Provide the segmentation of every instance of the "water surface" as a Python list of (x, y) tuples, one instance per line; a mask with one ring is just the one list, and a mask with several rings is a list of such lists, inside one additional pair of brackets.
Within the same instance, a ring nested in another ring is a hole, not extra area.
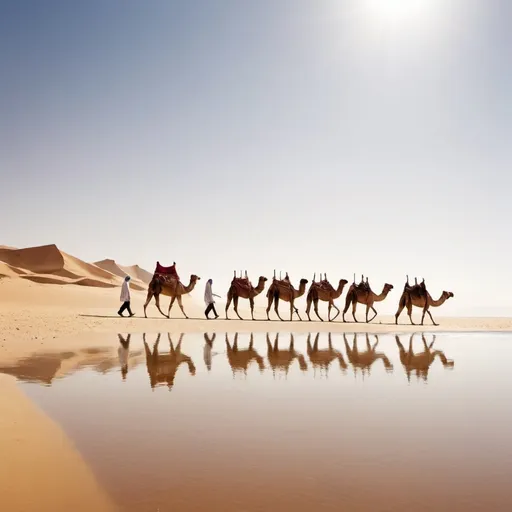
[(407, 335), (279, 334), (197, 334), (180, 335), (135, 335), (106, 338), (104, 346), (76, 352), (37, 354), (0, 370), (17, 376), (24, 391), (64, 428), (103, 485), (123, 511), (312, 511), (423, 511), (432, 510), (497, 511), (512, 510), (512, 494), (509, 482), (512, 472), (511, 411), (509, 396), (512, 386), (509, 362), (512, 352), (512, 336), (495, 334), (438, 334), (434, 344), (434, 335)]

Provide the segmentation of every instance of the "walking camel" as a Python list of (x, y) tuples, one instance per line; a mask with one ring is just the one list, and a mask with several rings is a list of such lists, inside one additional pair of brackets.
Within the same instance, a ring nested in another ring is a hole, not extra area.
[[(393, 288), (393, 285), (386, 283), (383, 288), (383, 291), (378, 295), (371, 290), (371, 289), (367, 279), (366, 282), (362, 282), (356, 286), (355, 282), (351, 285), (347, 293), (344, 311), (343, 312), (343, 320), (345, 323), (345, 315), (352, 303), (352, 315), (356, 323), (358, 321), (355, 315), (358, 302), (366, 305), (366, 323), (370, 322), (377, 316), (377, 312), (374, 307), (374, 303), (383, 301)], [(368, 319), (368, 314), (371, 308), (375, 315), (370, 319)]]
[(166, 383), (170, 391), (174, 384), (175, 376), (180, 365), (184, 363), (188, 366), (190, 375), (195, 375), (195, 366), (191, 358), (181, 352), (181, 346), (183, 335), (182, 333), (175, 349), (170, 334), (168, 334), (168, 338), (170, 346), (170, 352), (166, 354), (159, 354), (158, 347), (161, 335), (159, 333), (153, 347), (153, 351), (151, 351), (146, 341), (144, 332), (143, 339), (146, 356), (146, 364), (150, 382), (151, 388), (155, 388), (155, 386), (162, 383)]
[(278, 308), (279, 300), (281, 299), (290, 303), (290, 321), (292, 321), (294, 312), (296, 313), (300, 320), (302, 320), (297, 308), (294, 305), (294, 301), (305, 293), (306, 285), (309, 281), (306, 279), (301, 279), (299, 289), (295, 289), (292, 285), (287, 272), (284, 280), (277, 280), (274, 271), (274, 277), (272, 283), (267, 292), (268, 304), (266, 311), (268, 320), (270, 321), (269, 314), (273, 301), (275, 311), (279, 319), (283, 322), (283, 320), (279, 314)]
[(236, 271), (227, 294), (227, 301), (225, 309), (226, 319), (228, 319), (228, 310), (232, 300), (233, 302), (233, 307), (236, 314), (240, 320), (243, 320), (238, 311), (238, 302), (239, 298), (249, 299), (251, 311), (252, 320), (254, 320), (254, 298), (263, 291), (267, 278), (260, 275), (257, 287), (253, 287), (247, 276), (247, 271), (245, 278), (240, 277), (236, 277)]
[(375, 361), (379, 359), (383, 361), (385, 369), (389, 372), (393, 370), (393, 366), (388, 357), (384, 353), (375, 351), (379, 342), (378, 335), (375, 334), (376, 341), (372, 348), (371, 346), (368, 333), (366, 333), (366, 351), (363, 352), (359, 351), (357, 344), (357, 334), (353, 333), (353, 338), (352, 349), (347, 341), (347, 337), (344, 332), (343, 335), (344, 341), (348, 360), (353, 367), (355, 372), (357, 368), (361, 369), (363, 376), (366, 371), (369, 376), (371, 367)]
[(319, 300), (328, 302), (328, 321), (331, 321), (330, 315), (333, 307), (338, 311), (332, 321), (334, 321), (340, 313), (339, 308), (334, 304), (334, 300), (340, 297), (344, 288), (348, 281), (344, 279), (340, 279), (337, 290), (332, 286), (327, 279), (326, 275), (324, 273), (324, 280), (317, 282), (315, 280), (316, 274), (315, 274), (311, 285), (307, 295), (307, 304), (306, 313), (310, 322), (311, 320), (310, 315), (311, 305), (314, 304), (314, 310), (318, 318), (323, 321), (318, 311), (318, 304)]
[(422, 309), (421, 326), (424, 322), (425, 315), (427, 312), (433, 324), (437, 326), (429, 310), (430, 307), (438, 307), (445, 303), (450, 298), (454, 297), (453, 292), (443, 291), (439, 299), (434, 300), (426, 288), (425, 282), (424, 278), (422, 283), (411, 286), (409, 284), (408, 275), (407, 280), (401, 297), (400, 298), (398, 309), (395, 315), (395, 324), (398, 324), (398, 319), (404, 308), (407, 308), (407, 312), (412, 325), (416, 325), (412, 319), (412, 310), (414, 306)]
[(347, 365), (341, 353), (333, 348), (331, 333), (328, 333), (328, 349), (318, 349), (318, 345), (320, 333), (316, 334), (315, 340), (313, 345), (311, 345), (311, 333), (309, 333), (307, 339), (307, 353), (314, 370), (319, 367), (320, 370), (325, 370), (325, 375), (327, 376), (329, 366), (334, 360), (338, 360), (339, 365), (342, 370), (347, 370)]
[(274, 378), (277, 369), (283, 369), (286, 375), (288, 374), (289, 368), (295, 359), (297, 359), (301, 370), (306, 371), (308, 367), (303, 355), (297, 352), (294, 348), (294, 338), (292, 333), (290, 333), (290, 342), (288, 350), (280, 350), (278, 346), (279, 340), (279, 333), (277, 333), (274, 341), (274, 345), (272, 346), (268, 332), (266, 335), (267, 347), (267, 358), (270, 365), (273, 370)]
[(433, 334), (433, 340), (430, 345), (427, 345), (424, 333), (422, 336), (424, 351), (416, 354), (415, 355), (412, 347), (413, 339), (415, 332), (410, 335), (408, 351), (406, 351), (400, 340), (399, 336), (395, 334), (395, 339), (399, 349), (401, 362), (406, 372), (408, 381), (410, 382), (411, 373), (415, 371), (417, 378), (422, 377), (424, 381), (427, 381), (429, 369), (437, 356), (440, 360), (444, 368), (454, 368), (454, 362), (447, 359), (443, 351), (437, 350), (431, 351), (437, 337)]
[[(197, 281), (201, 279), (196, 275), (192, 274), (190, 278), (190, 282), (186, 287), (181, 283), (178, 278), (172, 275), (155, 274), (148, 286), (148, 291), (146, 301), (144, 305), (144, 312), (145, 318), (147, 318), (146, 309), (152, 298), (154, 295), (155, 299), (156, 307), (163, 316), (170, 318), (170, 312), (175, 301), (177, 299), (180, 308), (184, 316), (188, 319), (188, 317), (184, 310), (182, 302), (182, 296), (191, 292), (195, 288)], [(169, 306), (167, 316), (162, 312), (159, 301), (160, 295), (170, 296), (171, 300)]]

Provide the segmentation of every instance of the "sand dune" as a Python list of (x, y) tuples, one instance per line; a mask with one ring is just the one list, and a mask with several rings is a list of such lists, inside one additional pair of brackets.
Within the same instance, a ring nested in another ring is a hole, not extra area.
[[(65, 285), (74, 285), (105, 288), (121, 286), (123, 277), (128, 273), (112, 260), (104, 260), (95, 264), (90, 264), (62, 251), (55, 244), (50, 245), (20, 249), (10, 248), (6, 246), (0, 246), (0, 277), (21, 277), (26, 280), (42, 284)], [(133, 278), (131, 286), (134, 290), (142, 290), (146, 288), (148, 272), (137, 266), (126, 267), (126, 269), (133, 269)]]
[(143, 269), (137, 265), (129, 266), (123, 266), (119, 265), (119, 268), (126, 272), (129, 275), (143, 283), (148, 284), (150, 283), (153, 276), (153, 274)]

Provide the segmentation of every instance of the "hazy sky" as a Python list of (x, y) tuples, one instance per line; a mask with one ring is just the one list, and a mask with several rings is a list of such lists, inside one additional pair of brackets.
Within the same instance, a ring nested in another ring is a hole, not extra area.
[(380, 311), (394, 310), (407, 273), (425, 277), (435, 298), (446, 288), (456, 295), (443, 309), (443, 314), (500, 314), (512, 311), (512, 299), (505, 290), (512, 283), (510, 218), (512, 105), (512, 3), (507, 0), (265, 0), (173, 1), (89, 0), (80, 2), (11, 0), (0, 3), (0, 244), (26, 246), (55, 243), (63, 250), (88, 261), (112, 257), (122, 264), (138, 263), (152, 272), (156, 260), (169, 265), (175, 259), (184, 281), (190, 273), (213, 278), (215, 291), (224, 293), (234, 268), (249, 270), (254, 282), (261, 273), (270, 277), (274, 268), (288, 270), (293, 281), (325, 270), (332, 281), (364, 273), (378, 292), (386, 281), (397, 287)]

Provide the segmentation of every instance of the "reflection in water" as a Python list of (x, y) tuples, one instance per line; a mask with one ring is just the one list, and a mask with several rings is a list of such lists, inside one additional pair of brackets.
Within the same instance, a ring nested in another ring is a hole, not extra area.
[(218, 355), (218, 352), (213, 352), (213, 345), (216, 338), (216, 333), (213, 334), (211, 339), (207, 333), (204, 333), (204, 337), (205, 343), (203, 350), (203, 357), (205, 365), (208, 371), (211, 371), (212, 359), (213, 356)]
[(379, 338), (377, 334), (374, 334), (376, 341), (372, 348), (371, 346), (368, 333), (366, 333), (366, 351), (360, 352), (357, 345), (357, 333), (353, 333), (353, 343), (351, 348), (348, 343), (346, 334), (344, 332), (343, 337), (348, 360), (353, 367), (355, 373), (359, 368), (364, 376), (366, 371), (367, 376), (369, 376), (371, 367), (376, 360), (381, 359), (387, 372), (393, 372), (393, 366), (387, 356), (381, 352), (376, 352), (376, 349), (379, 342)]
[(250, 364), (253, 360), (256, 361), (261, 373), (265, 368), (263, 357), (261, 357), (253, 347), (254, 343), (254, 336), (252, 332), (250, 335), (250, 341), (248, 349), (239, 350), (238, 345), (238, 333), (235, 333), (233, 346), (231, 347), (228, 336), (226, 332), (225, 338), (228, 359), (234, 377), (237, 371), (247, 375), (247, 371)]
[[(107, 336), (105, 349), (53, 354), (51, 361), (62, 360), (59, 371), (49, 370), (47, 352), (12, 365), (0, 360), (0, 367), (12, 374), (50, 379), (87, 361), (94, 366), (54, 383), (51, 387), (22, 383), (22, 390), (66, 432), (102, 486), (123, 512), (195, 512), (202, 510), (229, 512), (294, 511), (371, 511), (416, 512), (461, 510), (465, 512), (512, 511), (512, 495), (509, 482), (512, 469), (511, 412), (506, 405), (512, 382), (512, 372), (508, 371), (512, 353), (512, 335), (438, 335), (434, 345), (430, 333), (423, 342), (405, 336), (329, 333), (227, 333), (200, 333), (165, 338), (167, 334)], [(116, 370), (103, 376), (92, 369), (112, 365)], [(143, 364), (135, 368), (133, 353), (144, 346), (140, 359)], [(453, 367), (440, 348), (457, 361), (456, 372), (443, 369)], [(428, 375), (428, 385), (413, 378), (418, 369), (420, 378)], [(250, 375), (248, 379), (232, 379), (233, 372)], [(352, 370), (365, 374), (365, 380), (353, 378)], [(409, 386), (401, 366), (413, 377)], [(489, 352), (502, 355), (497, 359), (488, 357)], [(170, 394), (166, 388), (178, 379)]]
[(347, 365), (341, 353), (333, 348), (332, 343), (332, 337), (331, 333), (328, 333), (328, 349), (318, 349), (318, 345), (320, 333), (317, 333), (313, 346), (311, 346), (311, 333), (309, 333), (307, 339), (307, 353), (314, 370), (319, 369), (321, 373), (324, 369), (326, 377), (327, 375), (329, 366), (336, 358), (342, 371), (347, 369)]
[(279, 343), (279, 333), (276, 334), (273, 347), (270, 340), (269, 333), (266, 334), (267, 350), (267, 357), (269, 364), (273, 371), (274, 377), (277, 370), (284, 370), (285, 375), (288, 374), (290, 366), (295, 359), (297, 359), (301, 370), (304, 371), (308, 370), (307, 364), (303, 355), (295, 350), (294, 345), (294, 337), (292, 333), (290, 333), (290, 342), (288, 350), (283, 349), (279, 349), (278, 345)]
[(94, 347), (72, 351), (52, 352), (37, 353), (10, 364), (0, 364), (0, 373), (11, 375), (22, 381), (39, 383), (50, 385), (54, 380), (84, 369), (91, 369), (99, 373), (104, 374), (112, 370), (120, 364), (126, 369), (122, 372), (124, 379), (128, 370), (128, 365), (134, 369), (141, 361), (142, 350), (136, 350), (129, 353), (128, 349), (129, 343), (129, 335), (127, 340), (122, 339), (125, 345), (121, 344), (117, 357), (111, 348), (105, 347)]
[(415, 354), (412, 348), (414, 333), (411, 333), (409, 340), (409, 346), (408, 351), (406, 351), (400, 340), (399, 336), (395, 335), (396, 342), (399, 348), (400, 358), (402, 364), (406, 372), (408, 381), (410, 382), (411, 373), (415, 370), (416, 376), (419, 380), (420, 377), (427, 382), (429, 370), (437, 355), (438, 356), (444, 368), (453, 368), (455, 363), (451, 360), (448, 360), (443, 352), (439, 350), (431, 351), (437, 337), (433, 334), (433, 341), (428, 346), (424, 334), (421, 334), (424, 350), (425, 351)]
[(146, 356), (146, 362), (147, 370), (149, 375), (151, 388), (155, 388), (158, 384), (166, 383), (170, 392), (173, 386), (176, 373), (180, 365), (183, 363), (187, 365), (191, 375), (195, 375), (196, 369), (191, 358), (181, 352), (181, 346), (184, 334), (181, 334), (175, 349), (170, 334), (168, 334), (168, 339), (170, 347), (170, 352), (162, 354), (158, 353), (158, 346), (162, 335), (159, 333), (153, 347), (153, 353), (150, 349), (143, 333), (143, 340)]

